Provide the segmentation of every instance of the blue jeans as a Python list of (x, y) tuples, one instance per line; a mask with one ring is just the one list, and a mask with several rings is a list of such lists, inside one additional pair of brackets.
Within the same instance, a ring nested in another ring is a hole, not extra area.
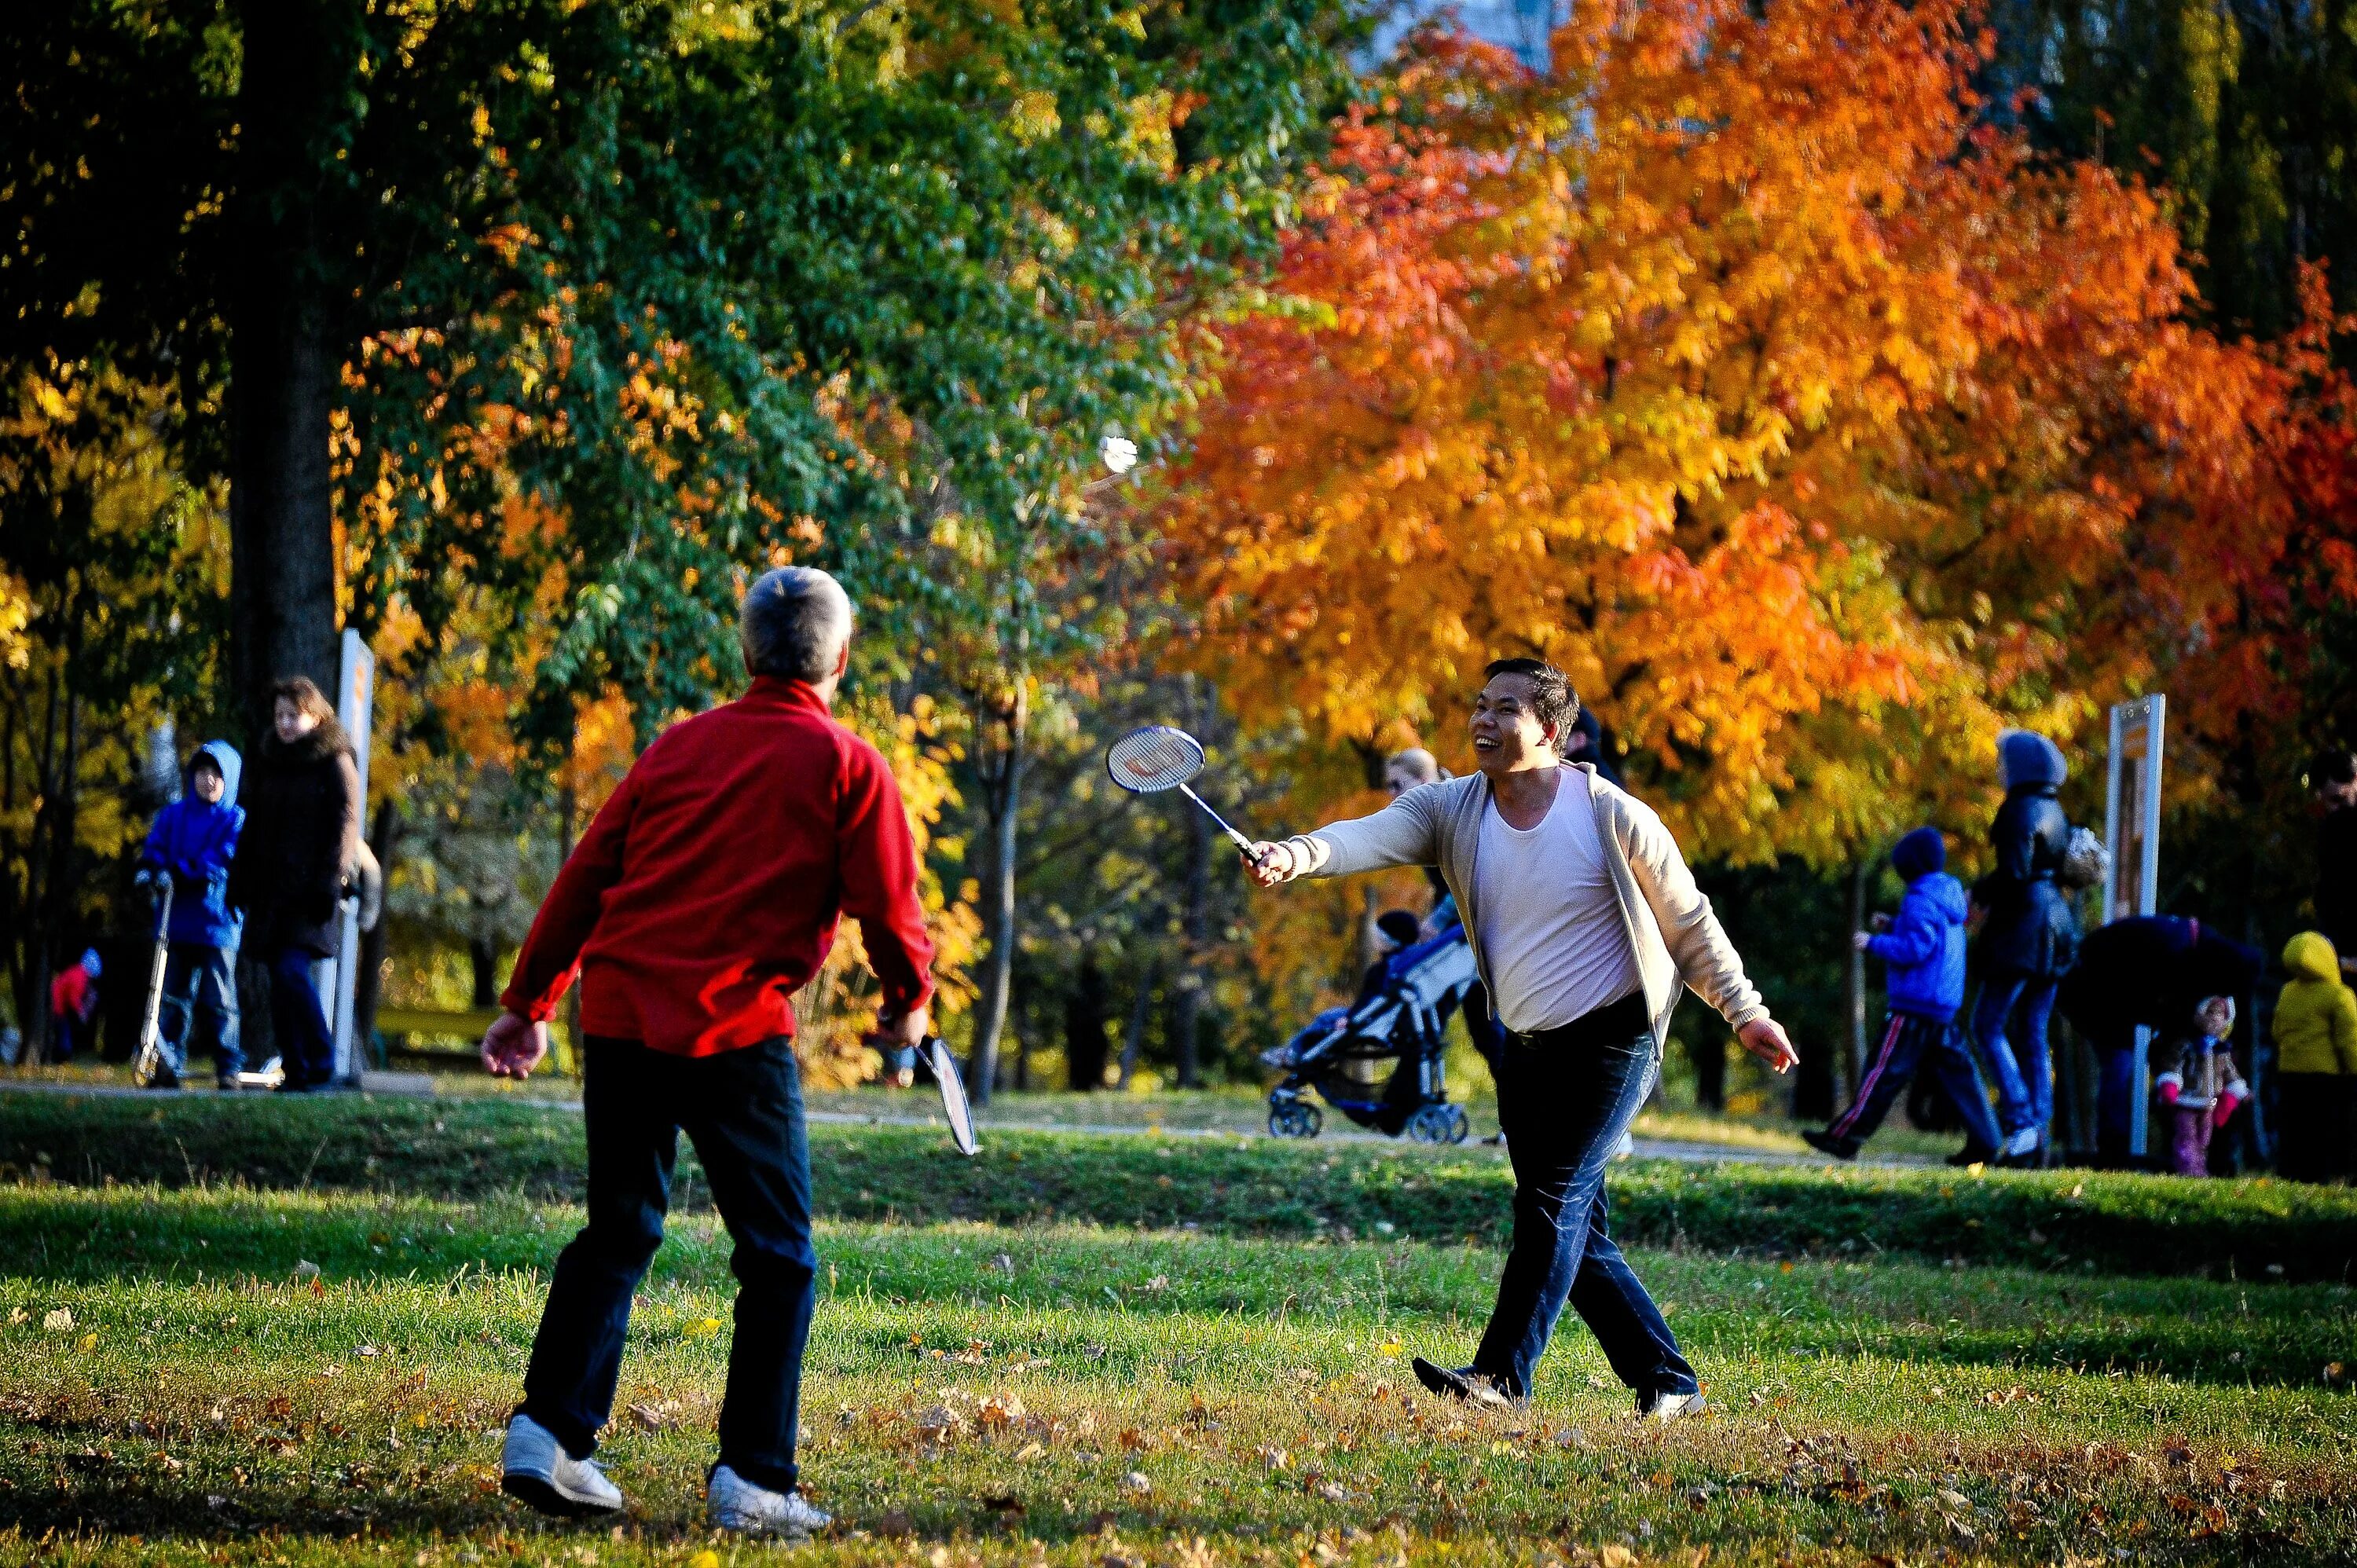
[(1854, 1149), (1878, 1131), (1893, 1101), (1917, 1073), (1926, 1053), (1962, 1117), (1972, 1148), (1993, 1155), (2001, 1141), (1989, 1108), (1986, 1090), (1957, 1024), (1894, 1011), (1888, 1014), (1880, 1042), (1863, 1076), (1857, 1100), (1829, 1125), (1827, 1132)]
[(232, 1086), (244, 1063), (240, 1047), (240, 1020), (232, 950), (205, 944), (173, 941), (169, 944), (159, 1022), (159, 1054), (166, 1070), (176, 1079), (185, 1073), (188, 1057), (201, 1033), (213, 1052), (217, 1079), (224, 1086)]
[(1535, 1369), (1567, 1300), (1598, 1339), (1617, 1376), (1641, 1396), (1694, 1391), (1699, 1385), (1663, 1318), (1608, 1232), (1605, 1168), (1650, 1089), (1656, 1048), (1641, 992), (1543, 1036), (1505, 1035), (1498, 1069), (1500, 1116), (1516, 1180), (1512, 1240), (1491, 1317), (1472, 1365), (1513, 1398), (1528, 1397)]
[[(1992, 977), (1986, 983), (1974, 1015), (1974, 1030), (1997, 1090), (1999, 1119), (2007, 1136), (2034, 1126), (2043, 1138), (2052, 1119), (2052, 1080), (2049, 1025), (2060, 983), (2022, 977)], [(2009, 1038), (2007, 1025), (2018, 1001), (2022, 1008), (2020, 1031)]]
[(285, 1089), (303, 1090), (329, 1082), (333, 1075), (333, 1038), (313, 976), (314, 954), (299, 947), (284, 947), (273, 953), (269, 959), (271, 1017), (274, 1045), (280, 1058)]
[(801, 1369), (815, 1302), (808, 1156), (798, 1070), (789, 1036), (701, 1058), (656, 1052), (637, 1042), (592, 1036), (586, 1041), (584, 1107), (587, 1149), (587, 1222), (558, 1260), (528, 1369), (521, 1410), (552, 1432), (574, 1457), (587, 1457), (610, 1414), (634, 1293), (662, 1240), (680, 1130), (685, 1130), (703, 1165), (716, 1206), (735, 1244), (730, 1264), (739, 1284), (719, 1434), (719, 1462), (759, 1485), (783, 1491), (796, 1484), (795, 1448)]

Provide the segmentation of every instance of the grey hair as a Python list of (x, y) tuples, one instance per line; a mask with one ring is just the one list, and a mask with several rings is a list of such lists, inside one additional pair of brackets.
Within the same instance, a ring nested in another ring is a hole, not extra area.
[(764, 574), (747, 590), (740, 609), (740, 635), (748, 669), (754, 674), (818, 682), (833, 674), (853, 631), (855, 610), (847, 593), (831, 575), (812, 567), (780, 567)]

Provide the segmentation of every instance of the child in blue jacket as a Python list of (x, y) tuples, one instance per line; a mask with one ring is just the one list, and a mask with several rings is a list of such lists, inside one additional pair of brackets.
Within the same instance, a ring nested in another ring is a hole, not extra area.
[(1938, 829), (1926, 826), (1907, 833), (1891, 851), (1892, 864), (1908, 886), (1897, 917), (1884, 931), (1854, 934), (1855, 946), (1886, 961), (1888, 1008), (1885, 1025), (1852, 1104), (1824, 1131), (1802, 1134), (1812, 1146), (1843, 1160), (1852, 1160), (1915, 1074), (1926, 1052), (1966, 1124), (1969, 1157), (1991, 1158), (2001, 1140), (1975, 1061), (1955, 1016), (1964, 999), (1967, 900), (1963, 886), (1944, 872), (1944, 843)]
[(208, 1037), (214, 1056), (217, 1081), (223, 1090), (235, 1090), (242, 1063), (234, 966), (242, 921), (225, 901), (229, 871), (244, 822), (244, 811), (235, 803), (242, 761), (234, 747), (215, 740), (199, 748), (188, 764), (185, 796), (158, 811), (142, 852), (142, 865), (170, 877), (173, 894), (167, 933), (168, 951), (159, 1036), (160, 1064), (152, 1087), (177, 1089), (196, 1034)]

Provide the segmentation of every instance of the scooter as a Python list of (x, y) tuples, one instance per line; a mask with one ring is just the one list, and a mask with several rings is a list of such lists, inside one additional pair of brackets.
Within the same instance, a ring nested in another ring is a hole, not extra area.
[(147, 889), (156, 905), (155, 935), (139, 1038), (133, 1069), (134, 1084), (145, 1089), (154, 1082), (162, 1065), (160, 1044), (161, 1004), (168, 959), (168, 929), (173, 897), (173, 884), (169, 874), (141, 872), (137, 881)]

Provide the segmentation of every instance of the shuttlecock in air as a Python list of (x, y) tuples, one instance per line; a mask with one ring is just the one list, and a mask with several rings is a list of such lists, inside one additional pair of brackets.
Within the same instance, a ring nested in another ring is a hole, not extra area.
[(1107, 469), (1116, 476), (1125, 473), (1136, 465), (1139, 451), (1135, 443), (1117, 434), (1109, 434), (1101, 438), (1099, 449), (1101, 458)]

